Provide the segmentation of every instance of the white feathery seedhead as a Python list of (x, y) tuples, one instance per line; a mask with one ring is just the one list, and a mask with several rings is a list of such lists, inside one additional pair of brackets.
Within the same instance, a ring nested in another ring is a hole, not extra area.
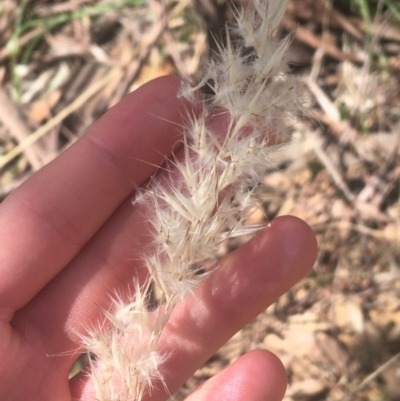
[(87, 336), (81, 336), (82, 342), (90, 354), (96, 355), (96, 362), (91, 362), (93, 379), (97, 400), (102, 401), (116, 401), (141, 400), (145, 392), (151, 390), (156, 380), (163, 383), (163, 379), (159, 371), (159, 367), (168, 356), (158, 353), (158, 340), (169, 314), (159, 309), (153, 311), (149, 310), (147, 297), (149, 293), (150, 281), (141, 287), (135, 281), (135, 292), (128, 303), (117, 296), (113, 303), (113, 314), (100, 308), (106, 318), (107, 322), (98, 328), (90, 330)]
[[(274, 138), (281, 137), (286, 131), (287, 121), (296, 116), (301, 107), (297, 88), (293, 78), (288, 75), (284, 57), (291, 38), (278, 39), (278, 27), (288, 1), (256, 0), (253, 9), (234, 10), (237, 23), (227, 31), (226, 45), (218, 44), (219, 54), (206, 66), (204, 75), (195, 86), (183, 85), (181, 94), (191, 101), (197, 97), (193, 94), (207, 84), (214, 94), (204, 100), (203, 110), (196, 116), (189, 116), (185, 130), (182, 154), (169, 161), (166, 171), (175, 171), (169, 182), (161, 184), (154, 179), (138, 201), (147, 207), (149, 225), (153, 233), (152, 248), (142, 257), (149, 271), (149, 280), (142, 288), (136, 283), (134, 293), (127, 302), (118, 297), (114, 302), (112, 311), (103, 311), (108, 322), (82, 340), (86, 348), (97, 357), (93, 367), (93, 377), (99, 401), (140, 401), (145, 391), (151, 391), (155, 379), (162, 381), (158, 366), (167, 358), (158, 352), (159, 336), (174, 306), (210, 273), (204, 268), (211, 265), (218, 259), (220, 246), (227, 240), (246, 232), (257, 231), (259, 227), (245, 228), (245, 221), (255, 205), (255, 194), (274, 146), (269, 146)], [(150, 311), (148, 295), (153, 286), (157, 287), (162, 308)], [(223, 115), (223, 134), (209, 122), (216, 114)]]

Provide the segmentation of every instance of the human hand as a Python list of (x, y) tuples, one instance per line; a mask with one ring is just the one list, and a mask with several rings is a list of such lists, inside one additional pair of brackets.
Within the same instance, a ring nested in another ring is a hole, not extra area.
[[(98, 306), (107, 309), (112, 291), (127, 291), (133, 276), (144, 279), (146, 272), (140, 261), (140, 255), (149, 238), (143, 227), (144, 222), (138, 207), (132, 206), (132, 190), (147, 180), (180, 143), (180, 128), (187, 105), (176, 97), (180, 83), (175, 77), (164, 77), (149, 83), (127, 97), (102, 117), (77, 143), (12, 193), (0, 206), (0, 339), (0, 400), (67, 401), (74, 399), (89, 399), (92, 384), (87, 376), (80, 374), (69, 382), (68, 374), (78, 355), (79, 342), (78, 333), (85, 333), (85, 328), (104, 318)], [(310, 269), (315, 260), (316, 242), (311, 229), (299, 219), (292, 217), (280, 217), (248, 243), (222, 259), (217, 270), (195, 290), (196, 297), (189, 297), (175, 308), (161, 338), (162, 347), (170, 356), (161, 368), (168, 390), (172, 393), (223, 344), (235, 333), (286, 291)], [(281, 400), (286, 384), (284, 369), (276, 357), (265, 351), (254, 351), (241, 358), (190, 396), (189, 401), (214, 400)], [(161, 386), (146, 399), (156, 401), (168, 398)]]

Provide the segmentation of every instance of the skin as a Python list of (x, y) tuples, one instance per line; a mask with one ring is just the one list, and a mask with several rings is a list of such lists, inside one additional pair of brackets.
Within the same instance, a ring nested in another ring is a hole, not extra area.
[[(7, 197), (0, 207), (0, 399), (11, 401), (67, 401), (79, 399), (92, 400), (92, 381), (82, 373), (69, 382), (68, 374), (78, 355), (79, 342), (77, 333), (85, 333), (85, 327), (104, 319), (97, 305), (107, 309), (112, 291), (126, 292), (134, 277), (143, 278), (146, 270), (140, 263), (140, 254), (150, 239), (143, 228), (144, 222), (140, 209), (132, 205), (133, 190), (143, 184), (180, 145), (181, 128), (188, 105), (176, 96), (180, 86), (179, 80), (172, 77), (163, 77), (148, 83), (124, 99), (95, 123), (79, 141)], [(316, 240), (310, 228), (298, 218), (288, 216), (276, 219), (247, 244), (222, 259), (219, 268), (189, 297), (177, 306), (162, 335), (161, 346), (170, 356), (161, 369), (171, 394), (223, 344), (237, 331), (278, 298), (309, 271), (316, 258)], [(286, 385), (286, 374), (279, 360), (267, 351), (254, 351), (245, 355), (188, 397), (188, 401), (214, 400), (282, 400)], [(165, 400), (167, 395), (160, 388), (145, 398), (149, 401)]]

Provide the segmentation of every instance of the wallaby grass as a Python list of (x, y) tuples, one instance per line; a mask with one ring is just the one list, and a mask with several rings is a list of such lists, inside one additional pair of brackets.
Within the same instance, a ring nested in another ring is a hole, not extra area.
[[(399, 399), (398, 358), (393, 358), (400, 352), (399, 277), (400, 249), (400, 81), (400, 7), (395, 0), (336, 2), (292, 0), (282, 25), (287, 31), (297, 26), (290, 55), (294, 71), (310, 86), (310, 116), (294, 127), (295, 140), (276, 154), (277, 169), (266, 170), (259, 222), (289, 213), (304, 218), (316, 231), (320, 249), (317, 262), (311, 274), (238, 335), (189, 381), (178, 398), (252, 347), (268, 347), (282, 358), (289, 373), (288, 399), (341, 400), (350, 397), (355, 400)], [(218, 12), (200, 7), (196, 9), (182, 0), (169, 4), (167, 10), (171, 17), (154, 39), (146, 40), (149, 29), (160, 24), (149, 4), (138, 1), (105, 2), (55, 3), (4, 0), (0, 6), (0, 72), (2, 100), (0, 104), (0, 195), (2, 199), (34, 172), (79, 138), (80, 134), (109, 107), (138, 85), (153, 77), (167, 73), (190, 74), (197, 70), (206, 47), (206, 22), (224, 27), (218, 16), (229, 14), (228, 7)], [(305, 357), (300, 351), (307, 340), (313, 350)], [(28, 143), (27, 138), (44, 126), (36, 140)], [(82, 97), (85, 101), (85, 108), (72, 100)], [(9, 112), (10, 108), (19, 114), (16, 120)], [(17, 152), (11, 153), (20, 144), (26, 144)], [(374, 372), (380, 373), (365, 381)], [(102, 78), (102, 85), (94, 86)]]

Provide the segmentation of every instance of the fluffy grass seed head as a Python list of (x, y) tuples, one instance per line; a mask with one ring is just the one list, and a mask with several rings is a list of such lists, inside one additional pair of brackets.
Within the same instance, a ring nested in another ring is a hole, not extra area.
[[(135, 291), (127, 301), (117, 297), (111, 311), (103, 311), (108, 323), (101, 326), (82, 339), (85, 347), (97, 356), (92, 366), (98, 401), (140, 401), (146, 391), (150, 391), (157, 380), (163, 383), (159, 368), (167, 357), (159, 352), (159, 336), (175, 305), (208, 275), (204, 268), (218, 260), (221, 245), (228, 239), (260, 227), (244, 227), (249, 212), (256, 205), (255, 195), (274, 146), (269, 146), (272, 140), (286, 132), (286, 124), (301, 108), (296, 82), (287, 73), (285, 54), (290, 42), (290, 35), (280, 40), (278, 34), (278, 27), (288, 1), (255, 0), (254, 7), (235, 11), (236, 25), (227, 29), (227, 43), (218, 47), (219, 54), (208, 63), (197, 85), (183, 85), (181, 95), (189, 99), (197, 98), (196, 91), (207, 84), (214, 94), (204, 100), (204, 108), (198, 115), (190, 117), (184, 132), (183, 153), (167, 163), (175, 172), (169, 182), (162, 184), (153, 179), (138, 200), (147, 207), (149, 226), (153, 236), (152, 246), (142, 258), (149, 271), (149, 281), (142, 287), (135, 283)], [(149, 309), (147, 295), (154, 284), (161, 292), (162, 307), (158, 310)], [(223, 134), (209, 121), (216, 112), (224, 116)]]
[(162, 329), (169, 316), (162, 310), (150, 310), (148, 306), (148, 298), (150, 282), (140, 287), (136, 281), (134, 294), (128, 302), (119, 297), (115, 298), (110, 312), (100, 308), (108, 322), (92, 330), (85, 336), (81, 336), (82, 342), (89, 353), (95, 356), (95, 362), (91, 361), (92, 375), (96, 396), (99, 401), (140, 401), (146, 391), (151, 391), (156, 381), (163, 383), (163, 378), (159, 371), (159, 367), (168, 356), (158, 353), (158, 339)]

